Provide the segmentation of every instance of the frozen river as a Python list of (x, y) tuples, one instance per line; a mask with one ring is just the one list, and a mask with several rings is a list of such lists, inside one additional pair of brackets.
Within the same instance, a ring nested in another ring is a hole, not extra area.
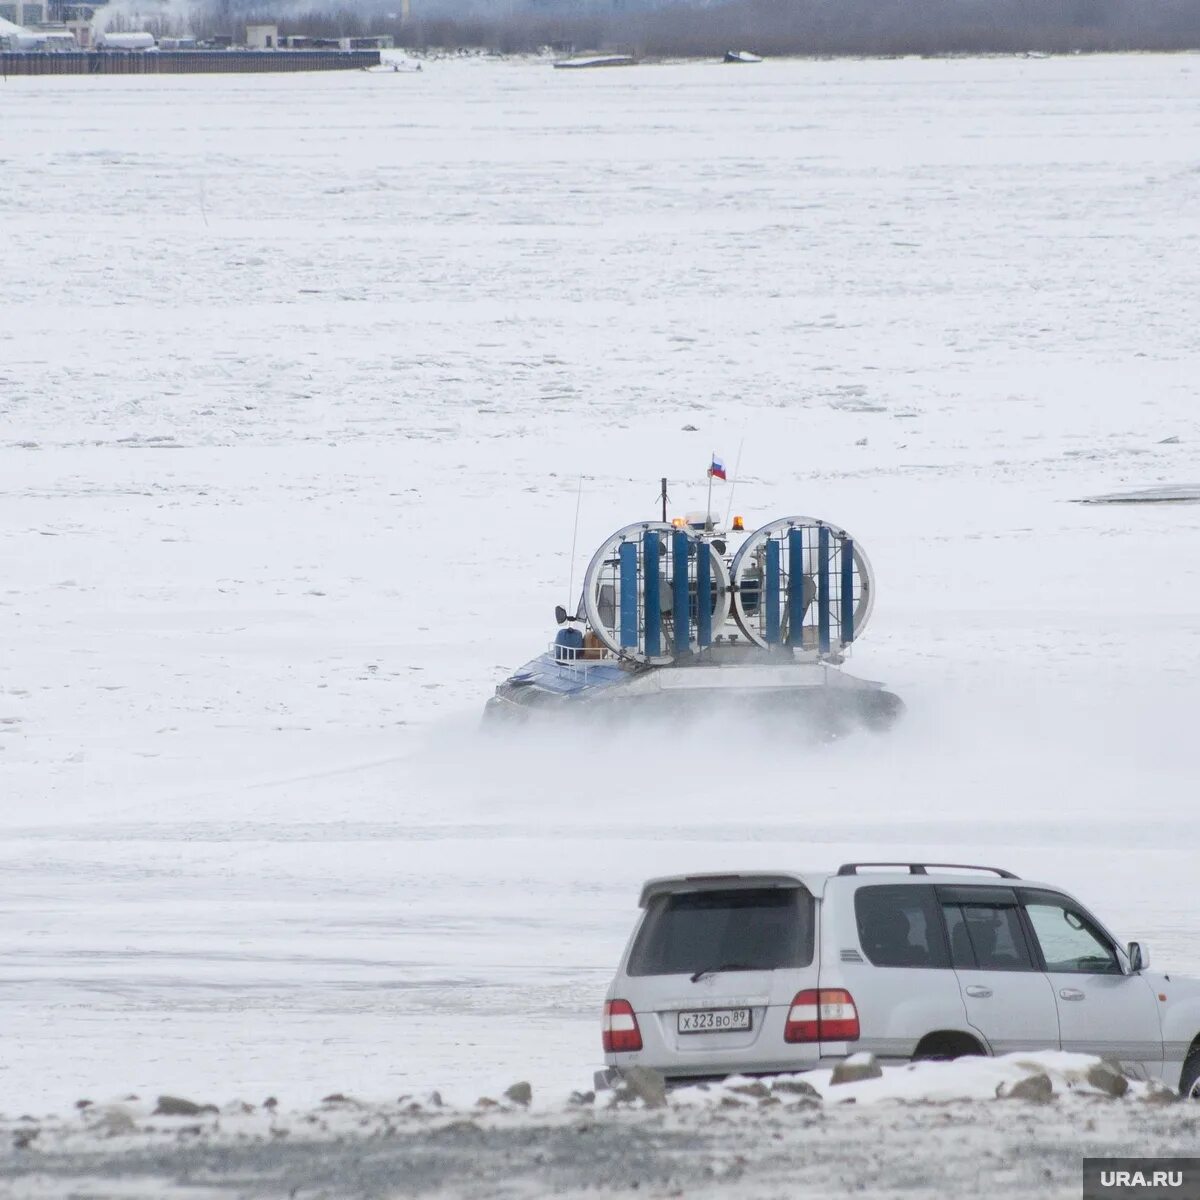
[[(1070, 501), (1094, 493), (1200, 481), (1198, 277), (1200, 242), (1200, 56), (674, 65), (578, 74), (531, 62), (431, 61), (420, 74), (9, 80), (0, 97), (0, 858), (6, 882), (0, 945), (0, 1112), (40, 1111), (126, 1091), (310, 1102), (334, 1090), (382, 1099), (435, 1086), (464, 1100), (520, 1077), (553, 1094), (586, 1083), (599, 1055), (598, 1011), (644, 876), (668, 871), (911, 856), (990, 862), (1073, 889), (1125, 937), (1145, 940), (1157, 966), (1200, 972), (1195, 889), (1200, 668), (1200, 506), (1088, 507)], [(576, 488), (585, 475), (576, 572), (606, 533), (652, 510), (660, 474), (679, 508), (700, 506), (710, 450), (731, 461), (745, 439), (736, 506), (751, 526), (791, 511), (823, 516), (856, 533), (880, 576), (879, 604), (852, 666), (907, 698), (910, 718), (889, 740), (854, 739), (816, 751), (741, 729), (660, 729), (566, 741), (481, 742), (475, 717), (497, 680), (549, 640), (553, 604), (565, 603)]]

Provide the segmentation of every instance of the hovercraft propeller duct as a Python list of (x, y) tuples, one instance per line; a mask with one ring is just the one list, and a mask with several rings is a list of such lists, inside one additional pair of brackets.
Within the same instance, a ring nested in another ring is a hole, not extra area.
[(694, 530), (659, 522), (636, 522), (615, 532), (597, 550), (584, 575), (582, 607), (591, 630), (615, 656), (644, 664), (662, 667), (713, 644), (731, 615), (742, 635), (757, 646), (813, 650), (822, 656), (840, 653), (859, 635), (870, 615), (875, 591), (867, 558), (844, 530), (816, 519), (797, 516), (778, 519), (748, 535), (728, 567), (719, 548)]
[(823, 655), (840, 652), (857, 639), (870, 617), (874, 595), (874, 581), (867, 557), (844, 529), (811, 518), (795, 516), (775, 520), (750, 534), (732, 560), (733, 614), (739, 629), (752, 641), (763, 648), (778, 645), (817, 650)]

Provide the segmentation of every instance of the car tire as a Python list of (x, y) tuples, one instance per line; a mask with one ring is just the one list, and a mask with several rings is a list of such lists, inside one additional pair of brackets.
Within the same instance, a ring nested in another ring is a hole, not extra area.
[(974, 1039), (963, 1035), (943, 1034), (938, 1036), (931, 1035), (923, 1039), (914, 1052), (911, 1061), (952, 1061), (959, 1058), (984, 1056), (985, 1052)]
[(1192, 1049), (1184, 1063), (1180, 1084), (1180, 1094), (1183, 1099), (1200, 1100), (1200, 1046)]

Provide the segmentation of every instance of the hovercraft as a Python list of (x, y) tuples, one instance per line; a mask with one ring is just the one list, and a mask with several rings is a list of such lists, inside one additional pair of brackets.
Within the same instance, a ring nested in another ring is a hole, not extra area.
[(851, 676), (841, 666), (871, 617), (876, 585), (866, 554), (845, 529), (805, 515), (779, 518), (747, 534), (740, 516), (727, 533), (704, 513), (670, 521), (640, 521), (617, 530), (596, 550), (585, 573), (581, 598), (573, 615), (557, 608), (559, 630), (548, 648), (501, 683), (484, 710), (487, 721), (551, 716), (622, 717), (653, 712), (720, 711), (727, 705), (758, 722), (763, 718), (808, 719), (818, 734), (835, 736), (854, 727), (887, 729), (903, 711), (902, 701), (879, 683)]

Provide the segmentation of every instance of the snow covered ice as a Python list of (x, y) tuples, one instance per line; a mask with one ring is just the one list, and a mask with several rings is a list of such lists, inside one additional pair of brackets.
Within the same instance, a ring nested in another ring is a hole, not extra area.
[[(1183, 504), (1087, 506), (1076, 498), (1188, 484), (1200, 477), (1195, 269), (1200, 223), (1196, 128), (1200, 57), (765, 63), (750, 73), (697, 64), (572, 74), (539, 62), (432, 62), (419, 74), (9, 80), (0, 148), (0, 489), (0, 814), (7, 917), (0, 935), (0, 1113), (66, 1111), (76, 1099), (166, 1093), (312, 1104), (334, 1090), (376, 1100), (437, 1088), (461, 1104), (523, 1077), (551, 1096), (585, 1085), (599, 1058), (598, 1012), (645, 877), (679, 870), (834, 865), (851, 858), (912, 857), (993, 863), (1070, 889), (1163, 969), (1200, 973), (1195, 900), (1200, 508)], [(576, 582), (590, 546), (652, 506), (663, 473), (679, 511), (702, 504), (710, 451), (731, 460), (745, 438), (735, 509), (754, 523), (791, 511), (828, 517), (862, 537), (881, 582), (877, 610), (850, 666), (902, 695), (910, 715), (893, 736), (804, 748), (733, 729), (482, 742), (476, 717), (496, 682), (548, 640), (567, 586), (575, 491), (585, 475)]]

